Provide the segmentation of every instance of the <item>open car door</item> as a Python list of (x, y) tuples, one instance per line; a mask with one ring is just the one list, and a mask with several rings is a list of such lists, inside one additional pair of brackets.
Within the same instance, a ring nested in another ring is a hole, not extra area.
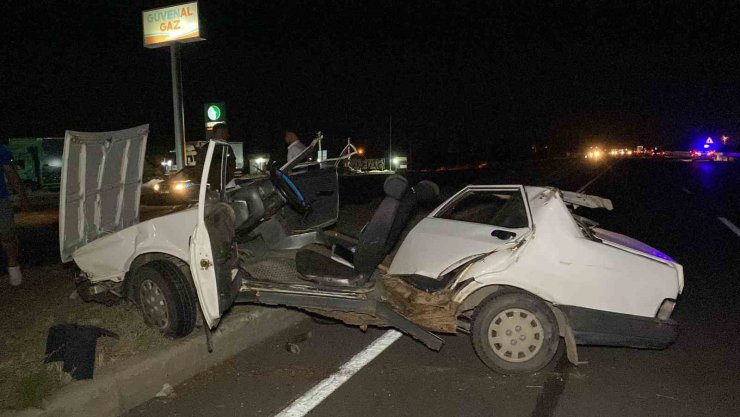
[(235, 228), (235, 215), (226, 198), (226, 187), (233, 178), (235, 167), (234, 153), (226, 142), (211, 140), (208, 146), (201, 177), (198, 204), (198, 218), (196, 227), (190, 241), (190, 268), (200, 305), (206, 322), (211, 329), (217, 325), (222, 315), (233, 303), (238, 293), (241, 283), (241, 273), (238, 267), (238, 252), (234, 242)]
[(394, 275), (419, 275), (431, 278), (436, 278), (479, 256), (513, 245), (528, 236), (532, 229), (532, 220), (524, 187), (519, 185), (504, 185), (500, 186), (468, 186), (453, 196), (415, 226), (406, 237), (395, 257), (389, 272)]

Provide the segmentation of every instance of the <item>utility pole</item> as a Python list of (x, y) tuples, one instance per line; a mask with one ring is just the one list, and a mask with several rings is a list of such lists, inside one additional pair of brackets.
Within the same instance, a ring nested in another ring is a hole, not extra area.
[(392, 160), (393, 162), (392, 149), (392, 116), (393, 115), (389, 116), (389, 170), (393, 171)]
[(183, 169), (184, 165), (185, 149), (183, 103), (181, 72), (180, 44), (176, 42), (170, 45), (171, 61), (171, 67), (172, 89), (174, 121), (175, 143), (175, 158), (178, 169)]

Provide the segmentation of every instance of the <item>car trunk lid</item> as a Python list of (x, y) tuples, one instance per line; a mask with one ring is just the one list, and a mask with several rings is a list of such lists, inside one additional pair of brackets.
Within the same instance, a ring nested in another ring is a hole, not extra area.
[(149, 128), (147, 124), (128, 129), (109, 132), (83, 132), (67, 131), (65, 135), (60, 193), (59, 226), (60, 256), (63, 262), (69, 261), (76, 250), (100, 237), (117, 231), (138, 223), (144, 156)]
[(634, 252), (637, 252), (648, 255), (655, 258), (673, 263), (675, 262), (671, 257), (660, 251), (636, 239), (614, 232), (599, 228), (591, 228), (595, 236), (603, 241), (610, 243), (614, 245), (629, 249)]

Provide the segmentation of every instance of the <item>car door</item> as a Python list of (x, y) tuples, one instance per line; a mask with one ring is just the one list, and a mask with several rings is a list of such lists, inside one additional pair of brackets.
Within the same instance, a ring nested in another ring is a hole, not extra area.
[(226, 142), (218, 141), (209, 141), (200, 181), (198, 204), (198, 216), (196, 226), (190, 241), (190, 267), (201, 308), (206, 322), (211, 328), (217, 325), (223, 313), (231, 306), (239, 291), (241, 273), (238, 267), (238, 253), (234, 245), (235, 227), (235, 219), (233, 210), (227, 201), (226, 188), (233, 177), (233, 172), (235, 168), (233, 152)]
[(300, 214), (287, 205), (283, 209), (283, 215), (292, 233), (300, 233), (319, 228), (324, 228), (332, 225), (337, 222), (339, 204), (338, 177), (336, 166), (327, 166), (321, 167), (317, 164), (302, 172), (293, 172), (289, 176), (311, 207), (310, 211), (304, 214)]
[(524, 187), (517, 185), (503, 185), (501, 186), (468, 186), (446, 201), (420, 222), (411, 230), (399, 249), (390, 268), (390, 273), (396, 275), (420, 275), (432, 278), (436, 278), (450, 271), (475, 257), (506, 247), (515, 245), (530, 234), (533, 225)]

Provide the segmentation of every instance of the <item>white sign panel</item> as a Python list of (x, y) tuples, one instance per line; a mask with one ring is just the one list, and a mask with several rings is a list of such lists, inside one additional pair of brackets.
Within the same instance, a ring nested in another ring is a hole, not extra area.
[(175, 42), (190, 42), (202, 40), (200, 33), (197, 2), (191, 2), (142, 12), (143, 30), (143, 38), (144, 46), (148, 48), (152, 48), (169, 45)]

